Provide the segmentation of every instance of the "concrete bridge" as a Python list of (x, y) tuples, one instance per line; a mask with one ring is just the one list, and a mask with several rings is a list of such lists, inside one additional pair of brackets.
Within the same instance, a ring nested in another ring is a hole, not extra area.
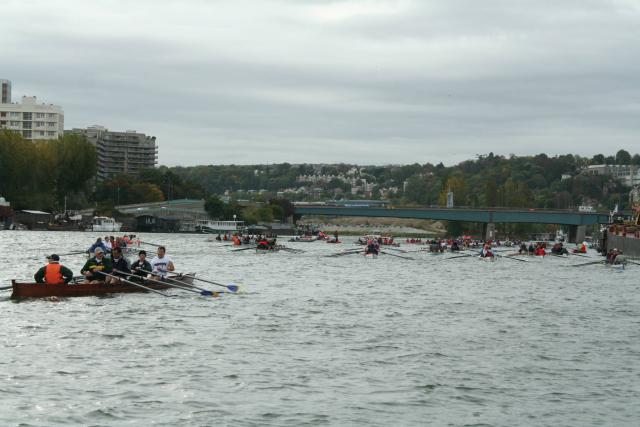
[(448, 208), (395, 207), (337, 206), (308, 204), (304, 205), (298, 204), (295, 208), (295, 216), (310, 215), (368, 217), (388, 217), (473, 222), (484, 223), (484, 229), (483, 233), (486, 239), (495, 239), (495, 223), (518, 223), (555, 224), (569, 227), (569, 242), (578, 242), (584, 240), (586, 225), (605, 224), (609, 222), (609, 215), (604, 213), (538, 209), (464, 208)]

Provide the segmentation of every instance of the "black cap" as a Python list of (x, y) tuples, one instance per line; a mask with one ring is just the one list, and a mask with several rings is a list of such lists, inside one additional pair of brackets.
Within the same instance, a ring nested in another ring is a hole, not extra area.
[(48, 261), (49, 260), (56, 261), (56, 262), (60, 260), (60, 257), (56, 254), (52, 254), (49, 256), (47, 256)]

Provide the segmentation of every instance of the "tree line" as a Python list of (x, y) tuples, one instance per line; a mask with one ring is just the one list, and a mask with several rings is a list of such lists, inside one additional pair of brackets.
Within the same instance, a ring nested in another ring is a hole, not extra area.
[[(296, 181), (299, 175), (345, 175), (357, 170), (356, 179), (374, 184), (374, 191), (366, 197), (381, 198), (380, 188), (397, 188), (397, 192), (387, 195), (394, 204), (445, 205), (448, 193), (453, 192), (455, 206), (565, 209), (585, 205), (609, 209), (617, 205), (623, 209), (628, 207), (628, 188), (617, 177), (580, 173), (586, 166), (597, 164), (640, 165), (640, 156), (620, 149), (613, 155), (598, 154), (590, 158), (570, 154), (550, 157), (544, 154), (532, 156), (502, 156), (491, 153), (447, 167), (440, 163), (381, 166), (360, 166), (349, 164), (322, 165), (285, 163), (272, 165), (211, 165), (188, 167), (162, 167), (140, 171), (132, 175), (121, 174), (102, 181), (96, 180), (96, 152), (94, 147), (79, 135), (66, 135), (56, 140), (31, 142), (10, 131), (0, 131), (0, 195), (9, 200), (15, 209), (36, 209), (48, 211), (61, 211), (65, 205), (70, 209), (97, 208), (99, 212), (109, 214), (119, 205), (185, 198), (205, 199), (207, 210), (212, 218), (231, 219), (233, 215), (248, 222), (283, 220), (292, 214), (291, 203), (274, 198), (275, 192), (304, 185)], [(234, 191), (266, 189), (270, 194), (259, 204), (246, 204), (234, 199), (224, 204), (220, 197), (227, 190)], [(350, 184), (333, 178), (327, 182), (313, 183), (324, 192), (313, 197), (330, 198), (334, 197), (351, 198)]]

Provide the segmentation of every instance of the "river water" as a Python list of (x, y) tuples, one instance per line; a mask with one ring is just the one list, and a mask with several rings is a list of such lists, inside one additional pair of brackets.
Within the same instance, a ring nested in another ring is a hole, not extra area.
[[(590, 260), (579, 257), (520, 262), (503, 258), (491, 263), (472, 258), (451, 258), (411, 252), (412, 261), (384, 254), (373, 260), (357, 254), (327, 259), (324, 255), (355, 247), (351, 244), (285, 243), (307, 252), (260, 254), (250, 251), (231, 252), (229, 247), (206, 241), (206, 236), (149, 234), (142, 238), (166, 245), (178, 271), (196, 272), (198, 276), (241, 286), (241, 293), (212, 298), (175, 290), (176, 298), (139, 294), (12, 302), (7, 291), (0, 293), (0, 426), (88, 425), (94, 426), (290, 426), (315, 425), (350, 426), (638, 426), (640, 419), (640, 265), (617, 271), (600, 266), (569, 267)], [(2, 231), (0, 235), (0, 285), (7, 285), (11, 278), (29, 279), (50, 253), (64, 253), (87, 248), (98, 235), (79, 233)], [(83, 257), (65, 256), (61, 261), (78, 274)]]

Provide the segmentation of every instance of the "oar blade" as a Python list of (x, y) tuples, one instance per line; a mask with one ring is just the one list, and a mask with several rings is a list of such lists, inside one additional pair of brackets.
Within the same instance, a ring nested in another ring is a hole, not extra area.
[(229, 284), (228, 286), (227, 284), (227, 289), (232, 292), (236, 292), (240, 289), (239, 288), (237, 285)]

